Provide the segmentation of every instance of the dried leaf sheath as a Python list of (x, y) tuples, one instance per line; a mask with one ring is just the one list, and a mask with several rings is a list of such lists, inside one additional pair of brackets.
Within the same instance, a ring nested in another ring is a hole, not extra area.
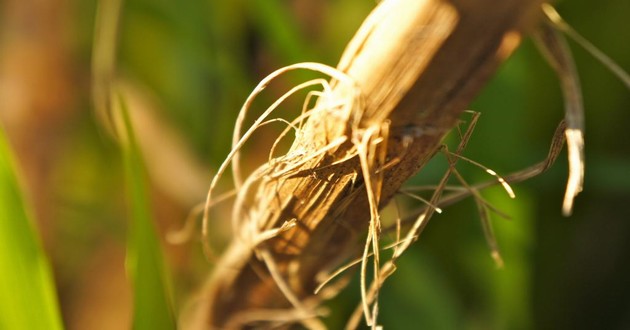
[[(502, 1), (405, 1), (383, 0), (374, 11), (349, 45), (337, 69), (352, 80), (351, 84), (332, 77), (331, 90), (320, 97), (317, 109), (311, 112), (299, 131), (287, 157), (278, 157), (238, 185), (256, 193), (253, 200), (237, 200), (234, 214), (238, 223), (234, 241), (217, 264), (202, 298), (196, 321), (199, 328), (216, 327), (274, 326), (302, 320), (305, 326), (316, 328), (322, 325), (312, 319), (319, 313), (318, 303), (332, 293), (312, 294), (322, 278), (362, 249), (366, 232), (374, 216), (369, 199), (383, 207), (407, 178), (414, 174), (432, 157), (444, 135), (452, 128), (460, 114), (496, 68), (518, 44), (522, 32), (535, 22), (541, 1), (510, 0)], [(370, 190), (379, 194), (368, 199), (365, 187), (366, 180), (355, 141), (362, 141), (365, 133), (386, 123), (390, 134), (370, 137), (365, 146), (373, 146), (372, 142), (383, 139), (384, 154), (366, 152), (373, 156), (371, 172), (381, 177)], [(269, 179), (281, 166), (295, 166), (282, 175)], [(301, 162), (296, 161), (299, 154), (308, 160)], [(254, 240), (261, 235), (269, 240)], [(273, 235), (263, 236), (271, 230)]]

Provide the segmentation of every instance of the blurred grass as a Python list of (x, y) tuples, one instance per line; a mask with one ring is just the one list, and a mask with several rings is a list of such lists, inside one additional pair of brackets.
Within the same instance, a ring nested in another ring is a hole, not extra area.
[(286, 6), (281, 1), (275, 0), (251, 0), (247, 6), (253, 21), (259, 29), (264, 40), (268, 42), (274, 52), (282, 56), (281, 61), (288, 63), (293, 63), (311, 61), (316, 61), (317, 53), (317, 49), (310, 47), (303, 33), (300, 33), (300, 27), (294, 16)]
[(28, 209), (23, 197), (14, 168), (13, 157), (6, 140), (4, 132), (0, 128), (0, 328), (8, 330), (37, 329), (63, 329), (59, 310), (55, 285), (46, 255), (42, 249), (38, 234), (34, 226)]
[(154, 226), (153, 219), (146, 182), (146, 174), (127, 107), (122, 97), (120, 97), (120, 113), (123, 123), (122, 133), (124, 137), (122, 144), (122, 149), (130, 212), (126, 267), (132, 282), (134, 303), (133, 320), (133, 329), (176, 329), (176, 323), (164, 265), (164, 259)]

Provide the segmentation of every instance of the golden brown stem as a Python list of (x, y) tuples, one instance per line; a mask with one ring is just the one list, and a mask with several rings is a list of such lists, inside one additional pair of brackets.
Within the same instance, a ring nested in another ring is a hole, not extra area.
[[(287, 220), (296, 219), (296, 225), (255, 248), (236, 238), (216, 266), (201, 299), (197, 327), (232, 328), (281, 325), (286, 320), (312, 318), (316, 304), (324, 298), (313, 294), (323, 274), (333, 271), (342, 262), (362, 249), (363, 242), (359, 239), (366, 231), (370, 222), (370, 209), (358, 157), (340, 162), (356, 144), (351, 143), (355, 130), (387, 123), (386, 157), (380, 160), (384, 172), (378, 198), (379, 205), (384, 206), (408, 178), (418, 172), (437, 150), (444, 135), (455, 125), (460, 114), (499, 66), (519, 44), (522, 35), (528, 33), (539, 17), (541, 0), (406, 0), (383, 0), (366, 20), (343, 54), (338, 69), (353, 78), (361, 94), (361, 104), (351, 116), (351, 122), (345, 123), (323, 113), (310, 116), (291, 149), (318, 150), (339, 136), (347, 135), (348, 141), (325, 155), (303, 164), (297, 174), (264, 186), (251, 208), (256, 216), (254, 220), (262, 229), (280, 228)], [(271, 274), (264, 258), (272, 258), (275, 276), (283, 278), (283, 286)], [(296, 304), (287, 299), (286, 288), (300, 301)], [(306, 326), (315, 328), (320, 325), (315, 322), (301, 322)], [(342, 88), (342, 83), (332, 81), (333, 90)]]

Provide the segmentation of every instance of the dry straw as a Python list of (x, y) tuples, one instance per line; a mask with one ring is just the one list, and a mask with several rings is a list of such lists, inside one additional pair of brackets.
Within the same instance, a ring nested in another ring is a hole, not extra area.
[[(492, 256), (499, 267), (502, 261), (489, 218), (491, 212), (502, 214), (481, 197), (479, 190), (492, 185), (502, 185), (511, 198), (515, 196), (509, 184), (527, 179), (549, 168), (560, 152), (565, 136), (569, 147), (570, 173), (563, 210), (566, 215), (571, 212), (574, 198), (581, 189), (584, 169), (582, 104), (576, 71), (567, 46), (559, 31), (571, 31), (546, 4), (544, 11), (549, 18), (535, 34), (560, 77), (566, 101), (566, 119), (556, 130), (547, 160), (525, 170), (505, 176), (461, 155), (479, 117), (473, 112), (456, 151), (451, 152), (440, 143), (446, 133), (458, 124), (463, 109), (496, 68), (518, 44), (521, 33), (528, 32), (541, 15), (540, 1), (408, 1), (386, 0), (380, 3), (349, 44), (337, 69), (318, 63), (300, 63), (277, 70), (261, 81), (243, 104), (235, 126), (231, 150), (212, 180), (203, 212), (202, 231), (205, 251), (209, 254), (210, 209), (219, 201), (233, 195), (232, 216), (233, 241), (218, 261), (200, 300), (195, 327), (204, 328), (283, 327), (297, 322), (310, 329), (325, 328), (319, 318), (329, 312), (321, 307), (321, 302), (335, 295), (348, 281), (351, 274), (345, 271), (359, 265), (362, 302), (348, 322), (348, 328), (356, 328), (363, 319), (371, 327), (378, 328), (378, 295), (383, 283), (396, 269), (395, 262), (419, 236), (434, 212), (467, 196), (475, 200)], [(325, 76), (293, 87), (264, 110), (248, 128), (244, 126), (254, 100), (275, 78), (294, 70), (310, 70)], [(287, 125), (269, 150), (267, 161), (247, 175), (241, 168), (241, 152), (254, 133), (269, 123), (279, 123)], [(416, 189), (401, 190), (401, 185), (440, 150), (447, 157), (448, 168), (428, 199), (419, 196)], [(404, 218), (398, 216), (392, 224), (384, 224), (380, 211), (397, 193), (424, 201), (425, 206)], [(494, 178), (486, 183), (470, 185), (454, 167), (459, 160), (474, 164)], [(308, 90), (301, 113), (294, 120), (275, 115), (278, 107), (292, 95)], [(232, 170), (234, 190), (221, 196), (216, 189), (228, 170)], [(287, 154), (276, 155), (278, 143), (294, 136)], [(395, 240), (386, 246), (381, 240), (382, 234), (395, 232)], [(446, 185), (452, 175), (461, 185), (456, 187)], [(384, 249), (392, 252), (388, 260), (382, 256)], [(467, 57), (460, 57), (462, 49), (466, 49)]]

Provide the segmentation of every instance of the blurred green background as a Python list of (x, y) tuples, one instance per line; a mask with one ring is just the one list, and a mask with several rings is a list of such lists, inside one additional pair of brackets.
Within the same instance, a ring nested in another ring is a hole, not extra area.
[[(498, 188), (483, 192), (484, 196), (513, 219), (492, 218), (506, 267), (497, 270), (490, 256), (472, 199), (466, 200), (435, 216), (411, 252), (404, 256), (382, 293), (380, 319), (387, 329), (629, 329), (630, 321), (630, 92), (605, 68), (582, 49), (571, 42), (582, 82), (586, 112), (586, 179), (584, 192), (577, 198), (573, 217), (563, 218), (560, 210), (567, 174), (565, 155), (546, 174), (514, 186), (518, 199), (511, 200)], [(203, 200), (212, 174), (229, 149), (233, 124), (242, 102), (260, 79), (275, 69), (295, 62), (316, 61), (334, 66), (350, 37), (377, 2), (372, 0), (244, 0), (228, 1), (206, 0), (175, 1), (157, 0), (126, 0), (123, 5), (119, 30), (116, 76), (130, 108), (151, 181), (152, 205), (161, 237), (182, 226), (189, 209)], [(124, 272), (125, 233), (127, 229), (122, 162), (114, 142), (95, 118), (90, 95), (90, 68), (97, 2), (93, 0), (44, 1), (2, 0), (0, 10), (0, 120), (9, 137), (38, 226), (53, 265), (64, 322), (69, 329), (126, 329), (131, 321), (131, 291)], [(464, 155), (506, 175), (544, 159), (555, 127), (564, 114), (557, 80), (530, 40), (526, 40), (469, 108), (483, 113)], [(626, 69), (630, 71), (630, 2), (626, 0), (586, 1), (559, 1), (556, 8), (572, 26)], [(186, 312), (190, 296), (198, 289), (211, 266), (202, 259), (198, 239), (182, 245), (164, 244), (177, 312)], [(358, 287), (352, 286), (330, 304), (334, 311), (327, 323), (339, 329), (359, 300)], [(437, 159), (410, 184), (436, 182), (446, 167)], [(219, 244), (228, 239), (228, 217), (218, 209), (212, 235)], [(460, 170), (473, 182), (488, 179), (482, 170), (462, 163)], [(302, 76), (295, 74), (263, 96), (271, 100)], [(252, 160), (262, 158), (256, 144), (247, 151)]]

